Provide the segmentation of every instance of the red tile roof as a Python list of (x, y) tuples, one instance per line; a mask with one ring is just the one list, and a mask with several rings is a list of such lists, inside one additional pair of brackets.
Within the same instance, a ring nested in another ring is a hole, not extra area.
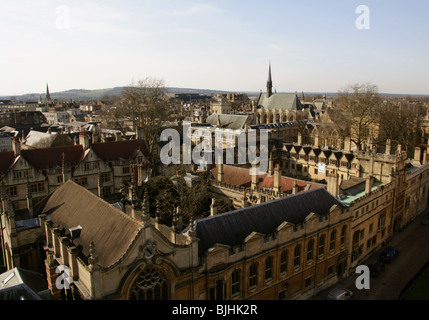
[(129, 159), (134, 158), (137, 154), (140, 149), (145, 156), (149, 155), (144, 142), (140, 140), (123, 140), (121, 141), (116, 141), (99, 143), (95, 143), (91, 145), (92, 150), (104, 161), (114, 161), (120, 158), (125, 159)]
[(21, 153), (24, 158), (33, 166), (37, 169), (41, 169), (52, 168), (58, 166), (62, 166), (63, 152), (65, 156), (65, 161), (67, 165), (77, 165), (82, 159), (84, 154), (83, 149), (81, 145), (73, 145), (71, 146), (63, 146), (47, 148), (22, 150)]
[[(237, 186), (242, 186), (247, 188), (251, 188), (251, 181), (252, 177), (249, 172), (249, 169), (226, 165), (223, 165), (224, 177), (224, 181), (225, 183)], [(284, 193), (291, 193), (295, 180), (298, 187), (298, 192), (304, 191), (307, 185), (311, 185), (310, 186), (309, 190), (315, 189), (325, 185), (299, 180), (293, 178), (282, 176), (281, 179), (281, 191)], [(258, 176), (258, 188), (274, 188), (274, 175), (270, 176), (267, 174), (263, 174)], [(218, 165), (216, 165), (211, 171), (214, 179), (217, 179)]]

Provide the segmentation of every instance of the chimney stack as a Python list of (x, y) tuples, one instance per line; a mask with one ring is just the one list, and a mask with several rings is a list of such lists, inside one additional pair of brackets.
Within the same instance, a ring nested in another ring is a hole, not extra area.
[(292, 189), (292, 194), (297, 194), (299, 190), (298, 187), (297, 181), (295, 179), (294, 182)]
[(217, 208), (215, 204), (215, 198), (212, 198), (212, 201), (210, 207), (210, 216), (213, 216), (217, 214)]
[(389, 139), (387, 139), (386, 144), (386, 148), (385, 153), (386, 155), (390, 155), (391, 153), (391, 140)]
[(344, 144), (344, 151), (349, 152), (351, 152), (351, 138), (349, 137), (345, 137)]
[(223, 163), (219, 163), (217, 169), (218, 167), (217, 180), (219, 182), (223, 182), (224, 180), (224, 174), (223, 167)]
[(411, 162), (415, 165), (421, 165), (421, 149), (420, 147), (416, 147), (415, 149), (413, 162)]
[(366, 178), (365, 185), (365, 194), (367, 195), (371, 193), (372, 186), (374, 181), (374, 178), (372, 176), (368, 176), (370, 177)]
[(339, 194), (338, 175), (339, 174), (328, 174), (326, 175), (327, 187), (327, 191), (337, 198)]
[(278, 163), (276, 165), (274, 171), (274, 183), (273, 188), (275, 192), (280, 192), (281, 190), (281, 174)]
[(253, 173), (251, 176), (251, 189), (254, 190), (258, 187), (259, 177), (258, 173), (257, 175), (258, 167), (257, 169), (256, 165), (252, 165)]
[(79, 135), (79, 144), (82, 145), (84, 151), (88, 149), (89, 149), (89, 137), (87, 133), (81, 132)]
[(15, 136), (12, 140), (12, 147), (15, 157), (21, 154), (21, 145), (19, 139), (16, 137)]

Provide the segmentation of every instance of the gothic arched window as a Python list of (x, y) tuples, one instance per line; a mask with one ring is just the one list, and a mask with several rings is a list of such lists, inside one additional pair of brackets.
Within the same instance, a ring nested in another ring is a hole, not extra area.
[(132, 300), (168, 300), (168, 287), (167, 280), (164, 275), (154, 268), (148, 267), (137, 276), (132, 285), (130, 290), (129, 299)]

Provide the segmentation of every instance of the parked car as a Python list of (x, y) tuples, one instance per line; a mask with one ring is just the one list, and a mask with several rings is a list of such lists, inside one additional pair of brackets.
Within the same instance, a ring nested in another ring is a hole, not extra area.
[(332, 290), (331, 290), (328, 295), (327, 298), (329, 300), (348, 300), (352, 298), (353, 294), (353, 292), (345, 288), (336, 288)]
[(370, 276), (375, 277), (377, 277), (384, 271), (385, 267), (384, 263), (376, 261), (374, 262), (369, 264), (368, 267), (370, 271)]
[(390, 246), (387, 246), (380, 254), (380, 261), (383, 263), (390, 263), (394, 260), (396, 259), (399, 254), (399, 250), (394, 247)]

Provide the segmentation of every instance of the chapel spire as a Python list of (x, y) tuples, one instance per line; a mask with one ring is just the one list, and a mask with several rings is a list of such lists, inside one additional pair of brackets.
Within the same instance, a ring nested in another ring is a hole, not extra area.
[(269, 64), (268, 78), (267, 83), (267, 97), (270, 97), (272, 94), (272, 86), (273, 88), (272, 84), (271, 71), (271, 61)]
[(50, 104), (52, 103), (51, 96), (50, 96), (48, 84), (47, 83), (46, 92), (45, 102), (46, 104)]

